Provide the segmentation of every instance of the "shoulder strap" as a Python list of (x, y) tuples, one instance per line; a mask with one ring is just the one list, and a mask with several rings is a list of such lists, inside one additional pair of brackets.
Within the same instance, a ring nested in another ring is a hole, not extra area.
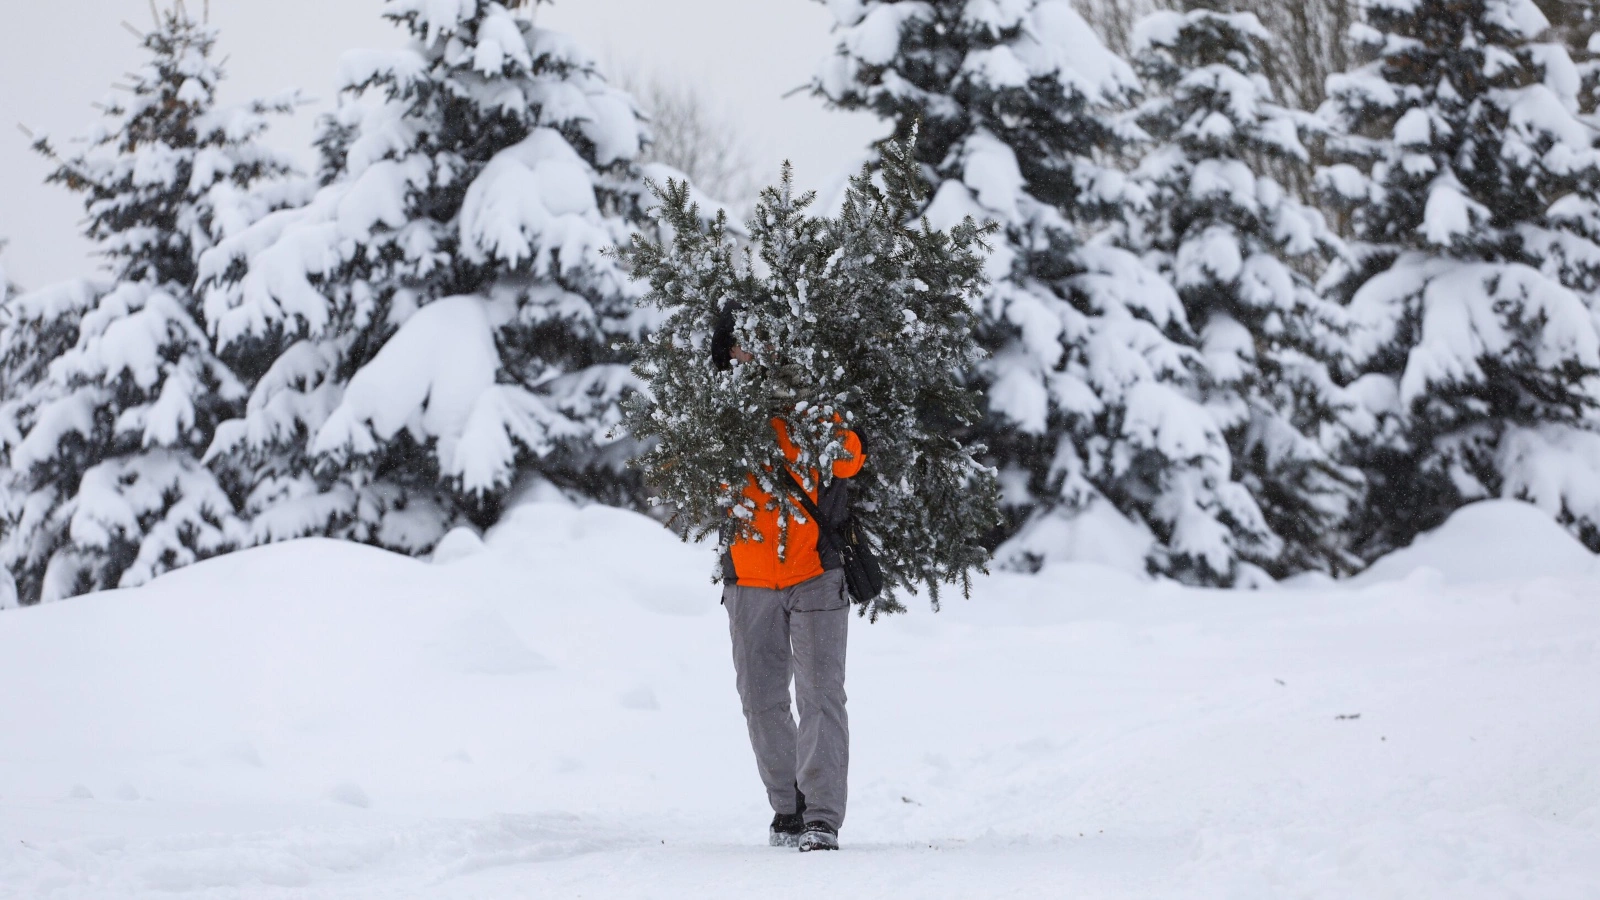
[(800, 482), (786, 465), (783, 472), (794, 488), (799, 500), (806, 511), (813, 519), (835, 549), (843, 551), (845, 547), (843, 542), (834, 530), (831, 524), (824, 518), (815, 504), (810, 498)]

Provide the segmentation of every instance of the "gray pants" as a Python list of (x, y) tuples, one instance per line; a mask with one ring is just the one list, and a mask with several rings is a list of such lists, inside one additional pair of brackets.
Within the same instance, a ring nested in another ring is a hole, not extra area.
[[(774, 812), (795, 813), (797, 804), (796, 788), (806, 797), (806, 821), (820, 820), (838, 829), (843, 823), (847, 796), (848, 730), (844, 689), (847, 628), (850, 612), (842, 571), (835, 570), (789, 588), (777, 590), (731, 585), (724, 588), (723, 601), (729, 615), (736, 680), (758, 768)], [(798, 729), (791, 713), (789, 686), (792, 672), (799, 717)]]

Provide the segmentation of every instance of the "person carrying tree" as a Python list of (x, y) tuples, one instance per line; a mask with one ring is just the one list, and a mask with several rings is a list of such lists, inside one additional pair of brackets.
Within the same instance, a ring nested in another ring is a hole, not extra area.
[(718, 568), (732, 643), (735, 681), (763, 785), (774, 813), (769, 844), (835, 850), (845, 814), (849, 752), (844, 685), (848, 619), (852, 605), (868, 620), (905, 610), (896, 595), (926, 588), (937, 610), (941, 584), (959, 584), (965, 592), (989, 558), (982, 537), (999, 525), (997, 473), (977, 459), (984, 449), (964, 439), (981, 415), (972, 372), (983, 357), (973, 335), (973, 300), (983, 288), (983, 238), (993, 231), (964, 218), (941, 230), (920, 219), (926, 186), (909, 142), (882, 145), (881, 180), (865, 171), (853, 179), (836, 216), (808, 215), (812, 194), (796, 194), (787, 165), (780, 184), (766, 189), (741, 241), (723, 215), (703, 216), (685, 182), (657, 187), (659, 230), (637, 235), (624, 254), (634, 276), (651, 284), (644, 303), (661, 311), (656, 329), (630, 346), (643, 389), (625, 403), (627, 428), (645, 449), (635, 461), (654, 492), (652, 503), (676, 507), (668, 522), (687, 540), (718, 536)]
[[(752, 474), (742, 489), (752, 517), (747, 529), (739, 529), (722, 554), (723, 585), (722, 602), (728, 613), (737, 687), (759, 771), (775, 815), (768, 832), (771, 846), (797, 846), (801, 851), (836, 850), (846, 807), (849, 751), (845, 680), (849, 600), (840, 551), (831, 545), (816, 519), (790, 519)], [(848, 456), (831, 463), (832, 478), (824, 489), (818, 470), (788, 475), (813, 486), (806, 494), (826, 520), (837, 523), (848, 513), (847, 480), (858, 474), (865, 463), (862, 442), (853, 430), (838, 428)], [(754, 363), (755, 356), (734, 344), (734, 317), (730, 308), (720, 317), (711, 345), (713, 364), (722, 370)], [(800, 456), (782, 416), (770, 420), (777, 444), (792, 465)], [(798, 726), (791, 712), (790, 677), (794, 679)]]

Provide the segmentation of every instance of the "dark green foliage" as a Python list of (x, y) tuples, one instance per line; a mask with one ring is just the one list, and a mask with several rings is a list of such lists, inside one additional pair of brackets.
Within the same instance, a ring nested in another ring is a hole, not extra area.
[(1320, 177), (1329, 203), (1349, 215), (1357, 252), (1327, 277), (1328, 292), (1349, 300), (1358, 388), (1376, 417), (1375, 427), (1355, 441), (1354, 460), (1367, 471), (1371, 499), (1347, 525), (1355, 550), (1370, 560), (1405, 545), (1467, 503), (1490, 497), (1525, 499), (1551, 511), (1583, 540), (1594, 542), (1600, 515), (1594, 491), (1600, 436), (1594, 426), (1600, 393), (1600, 333), (1595, 327), (1593, 292), (1600, 277), (1599, 155), (1576, 111), (1581, 105), (1574, 65), (1532, 0), (1419, 0), (1409, 4), (1372, 4), (1353, 34), (1365, 64), (1331, 80), (1327, 116), (1337, 127), (1328, 148), (1339, 162)]
[(1254, 14), (1232, 12), (1227, 2), (1186, 0), (1183, 12), (1159, 12), (1145, 19), (1137, 33), (1135, 62), (1149, 93), (1138, 120), (1154, 140), (1135, 173), (1153, 200), (1140, 214), (1130, 242), (1173, 283), (1208, 364), (1200, 392), (1226, 437), (1235, 479), (1248, 488), (1272, 534), (1251, 560), (1276, 578), (1307, 570), (1350, 571), (1357, 565), (1341, 545), (1339, 526), (1360, 498), (1361, 476), (1329, 453), (1350, 430), (1353, 402), (1333, 383), (1348, 330), (1340, 308), (1319, 296), (1308, 272), (1320, 272), (1344, 250), (1319, 211), (1300, 204), (1272, 173), (1309, 169), (1309, 154), (1300, 139), (1310, 124), (1306, 116), (1278, 103), (1264, 71), (1270, 35)]
[(145, 62), (128, 75), (127, 95), (115, 98), (88, 137), (61, 145), (41, 136), (33, 146), (54, 165), (48, 179), (82, 196), (85, 232), (105, 261), (106, 276), (50, 286), (10, 300), (0, 318), (0, 467), (13, 499), (0, 498), (0, 562), (13, 573), (20, 603), (33, 604), (97, 589), (135, 586), (171, 569), (232, 549), (239, 532), (225, 484), (201, 465), (201, 456), (220, 422), (242, 409), (246, 393), (234, 374), (211, 351), (205, 305), (193, 289), (199, 258), (208, 248), (289, 201), (297, 191), (289, 160), (260, 143), (270, 115), (292, 111), (293, 97), (225, 108), (214, 102), (224, 72), (212, 56), (218, 33), (187, 14), (180, 2), (158, 14), (154, 29), (141, 37)]
[[(990, 536), (998, 565), (1032, 571), (1053, 562), (1081, 560), (1116, 545), (1116, 566), (1141, 557), (1147, 571), (1193, 583), (1228, 586), (1257, 577), (1250, 560), (1268, 554), (1270, 535), (1250, 494), (1233, 476), (1225, 437), (1199, 396), (1207, 361), (1192, 348), (1194, 335), (1179, 297), (1156, 270), (1116, 239), (1149, 198), (1117, 163), (1145, 137), (1128, 113), (1140, 86), (1131, 66), (1101, 45), (1067, 0), (973, 3), (962, 0), (873, 0), (835, 6), (840, 41), (814, 87), (835, 108), (876, 113), (904, 136), (919, 122), (928, 138), (915, 147), (932, 199), (923, 214), (935, 225), (952, 225), (967, 216), (1000, 224), (986, 268), (991, 283), (979, 307), (978, 340), (990, 356), (973, 374), (985, 392), (984, 418), (975, 428), (1004, 487), (1008, 527)], [(890, 23), (898, 23), (898, 41), (892, 48), (883, 38)], [(1108, 526), (1121, 537), (1105, 541)]]
[[(628, 407), (628, 424), (635, 437), (655, 441), (638, 462), (661, 502), (677, 508), (676, 524), (686, 536), (720, 532), (725, 545), (738, 530), (722, 527), (730, 519), (749, 518), (726, 485), (743, 485), (752, 473), (765, 491), (782, 494), (781, 456), (769, 419), (782, 417), (800, 453), (796, 474), (815, 468), (830, 478), (831, 464), (845, 455), (836, 421), (856, 430), (867, 442), (867, 466), (853, 482), (857, 520), (879, 554), (890, 590), (863, 613), (902, 610), (894, 592), (927, 587), (936, 607), (940, 584), (959, 583), (966, 592), (971, 574), (988, 560), (979, 539), (998, 523), (996, 478), (958, 438), (979, 416), (978, 397), (965, 378), (982, 355), (972, 338), (969, 299), (983, 288), (981, 251), (986, 231), (969, 220), (946, 232), (908, 223), (922, 202), (923, 183), (908, 143), (885, 148), (880, 188), (866, 171), (854, 178), (838, 217), (810, 216), (811, 194), (795, 196), (787, 168), (780, 185), (764, 190), (749, 231), (762, 265), (738, 249), (721, 218), (706, 228), (683, 185), (669, 182), (658, 194), (670, 242), (639, 236), (627, 256), (636, 274), (650, 282), (648, 301), (666, 312), (663, 326), (637, 349), (636, 372), (650, 387)], [(721, 371), (709, 354), (711, 332), (722, 309), (735, 307), (735, 343), (754, 355), (753, 361)], [(793, 497), (778, 500), (789, 517), (805, 518)]]

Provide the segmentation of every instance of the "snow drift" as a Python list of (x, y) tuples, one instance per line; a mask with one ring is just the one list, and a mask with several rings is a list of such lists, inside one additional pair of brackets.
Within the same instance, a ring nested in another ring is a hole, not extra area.
[(1579, 578), (1598, 575), (1595, 556), (1547, 513), (1532, 505), (1511, 500), (1489, 500), (1467, 505), (1453, 514), (1442, 528), (1422, 535), (1410, 545), (1379, 560), (1352, 580), (1359, 584), (1376, 584), (1420, 573), (1453, 584), (1526, 581), (1542, 577)]
[(1107, 568), (1078, 564), (982, 580), (972, 600), (853, 629), (851, 652), (852, 794), (843, 852), (820, 860), (763, 847), (767, 810), (746, 742), (707, 550), (679, 543), (648, 519), (611, 509), (542, 503), (518, 507), (489, 535), (451, 534), (433, 565), (352, 544), (313, 539), (271, 546), (192, 566), (140, 588), (0, 614), (0, 897), (647, 896), (747, 897), (780, 884), (797, 896), (849, 886), (852, 897), (1036, 896), (1590, 898), (1600, 878), (1600, 717), (1592, 693), (1600, 667), (1600, 606), (1590, 558), (1517, 504), (1479, 504), (1351, 587), (1219, 593), (1137, 581)]

